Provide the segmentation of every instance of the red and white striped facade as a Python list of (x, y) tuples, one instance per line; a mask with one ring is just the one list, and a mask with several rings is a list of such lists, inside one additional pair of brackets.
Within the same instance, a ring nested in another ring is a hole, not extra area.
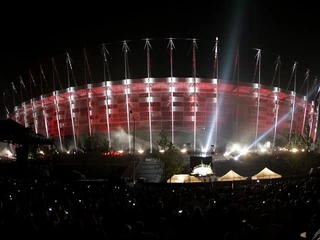
[[(274, 134), (284, 136), (288, 134), (290, 130), (292, 116), (292, 130), (302, 132), (306, 124), (311, 125), (311, 135), (315, 137), (317, 125), (315, 102), (307, 102), (305, 96), (296, 96), (294, 92), (284, 92), (277, 88), (261, 86), (260, 93), (258, 84), (243, 83), (239, 85), (221, 82), (217, 83), (217, 79), (189, 78), (152, 78), (148, 79), (130, 79), (117, 81), (97, 83), (79, 87), (73, 87), (41, 96), (22, 103), (14, 108), (13, 119), (27, 127), (33, 124), (35, 131), (49, 137), (53, 136), (58, 138), (62, 146), (64, 137), (72, 136), (76, 147), (80, 137), (89, 134), (104, 134), (112, 144), (112, 133), (121, 129), (133, 136), (133, 114), (136, 119), (136, 137), (141, 138), (150, 143), (150, 147), (155, 144), (158, 132), (162, 130), (168, 133), (168, 138), (178, 145), (195, 142), (198, 149), (205, 146), (211, 131), (211, 136), (217, 136), (216, 141), (219, 145), (219, 138), (234, 140), (248, 144), (253, 143), (256, 127), (260, 136), (266, 133), (270, 140)], [(213, 127), (215, 119), (216, 110), (218, 114), (217, 130)], [(257, 96), (260, 96), (260, 104), (258, 112), (257, 103)], [(128, 138), (128, 148), (132, 147), (130, 138)], [(296, 106), (292, 108), (294, 100)]]

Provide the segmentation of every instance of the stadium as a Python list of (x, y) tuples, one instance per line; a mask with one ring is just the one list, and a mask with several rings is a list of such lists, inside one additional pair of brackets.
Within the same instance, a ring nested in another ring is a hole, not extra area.
[[(199, 77), (197, 73), (199, 62), (198, 48), (196, 40), (184, 40), (191, 46), (188, 67), (192, 73), (177, 75), (174, 70), (175, 45), (173, 39), (168, 39), (169, 45), (162, 44), (161, 51), (167, 51), (165, 63), (171, 74), (155, 77), (151, 73), (151, 46), (150, 41), (146, 39), (140, 55), (141, 60), (135, 62), (135, 66), (141, 61), (145, 72), (144, 77), (134, 78), (130, 76), (128, 56), (132, 50), (128, 48), (129, 42), (121, 42), (122, 52), (118, 51), (117, 71), (122, 71), (124, 77), (114, 80), (109, 76), (113, 69), (109, 55), (109, 46), (103, 45), (99, 63), (104, 68), (99, 70), (100, 81), (87, 81), (92, 72), (87, 57), (83, 69), (77, 71), (86, 72), (83, 84), (77, 86), (74, 63), (67, 52), (63, 66), (68, 86), (58, 89), (62, 75), (53, 59), (51, 69), (46, 70), (53, 72), (51, 81), (41, 66), (39, 72), (40, 79), (37, 83), (30, 71), (27, 79), (20, 77), (17, 82), (12, 82), (12, 88), (7, 93), (4, 99), (8, 117), (27, 127), (32, 127), (36, 133), (55, 139), (57, 147), (60, 151), (78, 151), (87, 136), (99, 135), (107, 139), (110, 147), (117, 151), (140, 151), (151, 152), (155, 148), (160, 131), (164, 131), (169, 139), (181, 150), (189, 147), (196, 152), (208, 152), (213, 147), (225, 151), (233, 142), (249, 148), (264, 146), (267, 141), (274, 147), (293, 131), (302, 133), (306, 127), (310, 126), (310, 136), (315, 140), (317, 132), (318, 114), (318, 102), (311, 87), (304, 95), (297, 92), (295, 68), (292, 69), (293, 90), (283, 89), (278, 86), (263, 85), (260, 80), (261, 73), (260, 50), (257, 50), (254, 81), (247, 81), (220, 79), (218, 69), (222, 68), (218, 63), (218, 41), (213, 42), (213, 57), (210, 64), (213, 73), (211, 77)], [(47, 93), (41, 89), (46, 85), (50, 85), (52, 90)], [(26, 87), (26, 81), (30, 81), (30, 88)]]

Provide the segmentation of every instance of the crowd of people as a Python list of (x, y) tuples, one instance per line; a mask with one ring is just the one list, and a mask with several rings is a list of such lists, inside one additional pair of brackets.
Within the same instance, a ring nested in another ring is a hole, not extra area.
[(154, 185), (143, 184), (131, 187), (119, 183), (97, 182), (81, 182), (65, 183), (54, 181), (21, 181), (7, 178), (0, 181), (0, 223), (1, 239), (7, 239), (27, 238), (38, 239), (42, 238), (49, 239), (102, 239), (192, 239), (198, 238), (219, 239), (237, 239), (242, 240), (249, 239), (300, 239), (301, 232), (306, 232), (306, 239), (312, 239), (320, 228), (320, 183), (318, 178), (307, 178), (303, 179), (246, 183), (240, 186), (212, 184), (195, 185), (191, 184), (176, 184)]

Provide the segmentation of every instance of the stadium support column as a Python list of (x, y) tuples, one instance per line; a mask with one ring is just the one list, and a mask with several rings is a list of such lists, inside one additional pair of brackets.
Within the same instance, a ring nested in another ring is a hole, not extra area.
[(91, 85), (89, 90), (89, 86), (90, 85), (86, 84), (87, 98), (87, 116), (88, 124), (89, 134), (91, 138), (92, 136), (92, 131), (91, 114), (91, 98), (92, 96)]
[(126, 101), (126, 107), (127, 121), (128, 139), (129, 148), (130, 152), (132, 150), (131, 143), (130, 118), (129, 99), (129, 92), (128, 81), (129, 75), (128, 56), (128, 51), (130, 50), (125, 40), (123, 43), (123, 47), (122, 49), (124, 53), (124, 65), (125, 83), (126, 87), (125, 91)]
[(272, 84), (273, 85), (274, 80), (276, 76), (277, 73), (278, 75), (278, 82), (276, 90), (273, 92), (275, 93), (274, 98), (275, 107), (274, 110), (274, 124), (273, 141), (272, 146), (273, 150), (275, 147), (276, 135), (277, 133), (278, 121), (279, 105), (280, 107), (279, 100), (280, 83), (280, 79), (281, 61), (280, 57), (279, 55), (276, 61), (276, 64), (274, 78)]
[(304, 111), (303, 118), (302, 126), (301, 130), (301, 134), (305, 133), (304, 132), (306, 118), (307, 110), (308, 101), (307, 98), (308, 100), (307, 96), (304, 96), (303, 101), (304, 101), (303, 104)]
[(320, 87), (317, 87), (317, 79), (316, 77), (313, 88), (315, 93), (314, 94), (314, 100), (312, 101), (310, 113), (310, 118), (309, 122), (310, 130), (309, 135), (312, 139), (314, 143), (316, 141), (318, 125), (319, 118), (320, 96)]
[(150, 56), (150, 49), (152, 48), (150, 43), (148, 39), (147, 39), (145, 44), (145, 48), (147, 52), (147, 69), (148, 89), (148, 101), (149, 119), (149, 133), (150, 149), (150, 153), (152, 153), (152, 148), (153, 144), (152, 139), (152, 117), (151, 100), (151, 92), (150, 94), (151, 88), (150, 77), (151, 73)]
[(277, 131), (278, 120), (279, 106), (280, 106), (279, 101), (279, 89), (278, 87), (275, 91), (274, 101), (275, 103), (275, 107), (274, 111), (275, 109), (274, 118), (274, 124), (273, 141), (272, 146), (273, 150), (275, 148), (275, 144)]
[[(55, 100), (54, 101), (55, 111), (57, 126), (58, 133), (59, 137), (60, 149), (62, 151), (64, 151), (62, 143), (61, 130), (59, 114), (59, 102), (57, 96), (56, 88), (55, 83), (55, 72), (57, 75), (58, 81), (59, 79), (59, 76), (56, 68), (55, 61), (52, 57), (52, 72), (53, 84), (53, 88), (54, 92), (53, 92)], [(60, 83), (61, 85), (61, 82), (59, 81)]]
[(31, 99), (32, 111), (33, 120), (34, 128), (35, 133), (38, 134), (38, 124), (37, 113), (36, 111), (34, 99)]
[(18, 122), (19, 122), (18, 119), (18, 115), (16, 110), (16, 106), (15, 95), (16, 94), (18, 95), (17, 91), (13, 82), (11, 82), (12, 89), (13, 93), (12, 91), (13, 101), (13, 103), (15, 115), (15, 121)]
[(110, 91), (108, 88), (108, 85), (107, 80), (106, 71), (108, 72), (109, 80), (110, 81), (111, 81), (111, 77), (109, 69), (108, 59), (107, 58), (107, 54), (109, 54), (108, 50), (106, 49), (105, 45), (102, 46), (103, 58), (104, 58), (103, 61), (104, 61), (103, 65), (104, 77), (105, 89), (105, 93), (106, 99), (105, 97), (106, 105), (106, 116), (107, 122), (108, 140), (109, 148), (111, 148), (111, 140), (110, 127), (109, 110), (109, 101), (108, 103)]
[(42, 80), (43, 80), (47, 81), (46, 80), (41, 64), (40, 67), (40, 79), (41, 97), (40, 95), (41, 101), (42, 113), (44, 120), (46, 135), (47, 138), (49, 138), (48, 123), (47, 117), (46, 108), (44, 104), (43, 93), (43, 85)]
[(5, 113), (6, 119), (9, 119), (10, 117), (10, 116), (7, 104), (6, 103), (6, 92), (3, 92), (3, 101)]
[(236, 113), (236, 123), (235, 130), (236, 138), (236, 142), (238, 142), (238, 134), (239, 116), (239, 85), (240, 77), (239, 60), (239, 44), (237, 47), (236, 58), (235, 56), (234, 72), (233, 81), (235, 81), (235, 75), (237, 70), (237, 96)]
[(69, 54), (67, 52), (66, 57), (67, 69), (68, 87), (68, 95), (69, 103), (70, 115), (72, 126), (73, 139), (74, 143), (74, 148), (76, 152), (77, 150), (77, 142), (75, 130), (74, 118), (73, 109), (74, 98), (73, 91), (71, 88), (70, 83), (69, 71), (72, 70), (71, 61)]
[(62, 142), (61, 133), (60, 125), (59, 112), (59, 102), (57, 97), (57, 93), (58, 92), (54, 91), (54, 95), (55, 101), (54, 99), (55, 111), (56, 117), (57, 127), (59, 138), (60, 148), (62, 152), (63, 150)]
[(173, 42), (171, 38), (170, 37), (168, 47), (170, 50), (170, 83), (171, 101), (171, 137), (173, 145), (175, 141), (174, 132), (174, 101), (173, 97), (174, 98), (173, 94), (174, 90), (173, 75), (173, 50), (175, 47)]
[(304, 96), (304, 101), (303, 106), (304, 110), (303, 121), (301, 131), (302, 136), (304, 133), (305, 124), (307, 111), (308, 98), (309, 94), (309, 75), (310, 71), (308, 68), (307, 71), (305, 75), (306, 77), (304, 82), (307, 82), (307, 87), (306, 96)]
[(215, 147), (217, 146), (218, 128), (218, 101), (219, 91), (218, 93), (219, 87), (219, 79), (218, 62), (218, 37), (216, 37), (216, 41), (214, 49), (214, 71), (213, 75), (214, 79), (216, 76), (216, 95), (215, 112), (215, 130), (214, 135), (215, 133), (214, 139), (214, 143)]
[(258, 134), (259, 124), (260, 106), (260, 100), (261, 82), (261, 49), (255, 49), (257, 50), (257, 54), (256, 56), (257, 60), (256, 63), (256, 67), (258, 67), (258, 86), (257, 103), (257, 109), (256, 120), (255, 137), (254, 143), (255, 147), (255, 150), (257, 150), (257, 144)]
[(26, 128), (30, 127), (28, 125), (27, 112), (26, 108), (26, 104), (27, 103), (23, 102), (23, 97), (22, 88), (26, 89), (25, 88), (25, 86), (22, 78), (20, 75), (19, 79), (20, 77), (20, 86), (21, 96), (21, 100), (23, 108), (24, 114), (24, 124)]
[(46, 109), (44, 104), (43, 95), (40, 96), (41, 99), (41, 103), (42, 113), (44, 120), (46, 135), (47, 138), (49, 138), (48, 126), (47, 117)]
[(194, 115), (194, 134), (193, 147), (193, 151), (196, 151), (196, 146), (197, 128), (197, 108), (196, 95), (197, 97), (196, 90), (196, 79), (197, 75), (196, 64), (196, 50), (197, 46), (196, 41), (197, 40), (193, 39), (192, 48), (192, 57), (193, 81), (193, 97)]
[(79, 150), (77, 148), (77, 141), (75, 131), (75, 126), (73, 112), (73, 101), (74, 103), (73, 88), (72, 90), (70, 86), (68, 89), (69, 108), (70, 110), (70, 115), (72, 127), (73, 139), (74, 143), (74, 147), (75, 151)]
[(314, 107), (315, 109), (314, 105), (314, 101), (311, 101), (309, 115), (308, 119), (309, 129), (309, 134), (308, 132), (309, 137), (311, 137), (313, 125), (314, 115), (315, 110)]
[(16, 94), (18, 99), (19, 97), (16, 87), (15, 89), (15, 87), (14, 82), (11, 82), (13, 93), (13, 103), (14, 107), (15, 119), (16, 122), (21, 123), (20, 120), (20, 118), (17, 106), (16, 105), (16, 101), (15, 96)]
[(310, 105), (310, 109), (308, 115), (309, 132), (309, 137), (311, 137), (313, 126), (314, 117), (315, 109), (315, 103), (317, 99), (317, 96), (319, 92), (319, 89), (317, 89), (317, 77), (315, 77), (312, 88), (311, 87), (311, 92), (314, 92), (313, 96), (314, 100), (311, 101)]
[(88, 71), (88, 73), (92, 84), (92, 79), (91, 72), (88, 60), (87, 55), (86, 49), (84, 49), (84, 57), (85, 61), (84, 63), (85, 77), (86, 91), (87, 99), (86, 97), (87, 116), (88, 124), (89, 136), (92, 137), (92, 131), (91, 114), (91, 96), (92, 98), (91, 84), (89, 89), (89, 87), (87, 79), (86, 68)]
[(35, 102), (33, 98), (33, 90), (32, 83), (33, 81), (35, 88), (36, 86), (35, 81), (34, 81), (32, 73), (30, 69), (29, 70), (29, 75), (30, 91), (30, 95), (32, 111), (33, 118), (34, 128), (35, 133), (38, 133), (38, 123), (37, 110), (35, 104)]
[(293, 70), (294, 76), (294, 89), (292, 93), (292, 97), (293, 97), (291, 105), (291, 112), (290, 129), (289, 131), (290, 137), (293, 129), (293, 123), (295, 110), (296, 96), (296, 82), (297, 70), (296, 72), (297, 66), (297, 62), (294, 62), (293, 68), (292, 72)]
[(313, 134), (312, 138), (314, 143), (316, 142), (317, 134), (318, 126), (319, 118), (320, 102), (320, 95), (317, 99), (316, 105), (317, 103), (316, 111), (315, 124), (313, 132)]

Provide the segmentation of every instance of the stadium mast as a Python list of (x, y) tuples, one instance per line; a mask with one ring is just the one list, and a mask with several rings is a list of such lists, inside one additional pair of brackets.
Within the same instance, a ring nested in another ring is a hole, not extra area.
[(218, 93), (219, 87), (219, 79), (218, 62), (218, 37), (216, 37), (216, 39), (214, 49), (214, 64), (213, 79), (217, 78), (216, 79), (216, 96), (215, 113), (215, 129), (214, 133), (215, 133), (214, 141), (214, 145), (215, 147), (217, 146), (218, 128), (218, 101), (219, 91)]
[(317, 99), (317, 96), (319, 92), (319, 89), (317, 89), (317, 77), (314, 78), (313, 84), (311, 88), (311, 92), (313, 95), (313, 100), (311, 102), (310, 110), (308, 120), (309, 128), (310, 126), (309, 133), (309, 137), (311, 137), (312, 133), (313, 126), (315, 119), (315, 103)]
[(108, 140), (109, 148), (111, 148), (111, 138), (110, 129), (109, 110), (108, 102), (109, 96), (109, 90), (107, 82), (106, 71), (107, 71), (109, 79), (110, 82), (111, 80), (111, 76), (108, 62), (107, 55), (110, 55), (107, 49), (103, 43), (102, 47), (103, 61), (103, 70), (104, 76), (105, 92), (106, 108), (106, 112), (107, 128)]
[(127, 122), (128, 136), (129, 150), (130, 152), (133, 150), (131, 145), (131, 137), (130, 122), (130, 118), (129, 99), (129, 87), (128, 78), (130, 78), (129, 66), (128, 59), (128, 53), (130, 50), (128, 46), (126, 41), (123, 41), (123, 45), (122, 49), (124, 54), (124, 72), (125, 76), (126, 94), (125, 93), (126, 99), (126, 106), (127, 118)]
[(297, 68), (297, 62), (294, 62), (292, 69), (292, 71), (289, 83), (287, 89), (288, 92), (289, 88), (289, 87), (291, 83), (293, 77), (294, 79), (294, 88), (292, 93), (291, 94), (292, 98), (291, 105), (291, 117), (290, 124), (289, 135), (291, 138), (291, 134), (293, 129), (293, 123), (295, 110), (296, 98), (296, 88)]
[(256, 72), (258, 67), (258, 84), (257, 89), (258, 87), (257, 104), (257, 109), (256, 120), (255, 137), (254, 143), (255, 147), (255, 151), (256, 150), (257, 144), (258, 133), (260, 109), (260, 99), (261, 81), (261, 49), (254, 49), (257, 50), (256, 59), (256, 65), (254, 75), (254, 79), (255, 81)]
[(44, 120), (46, 135), (47, 138), (49, 138), (48, 122), (47, 117), (46, 106), (45, 108), (43, 97), (43, 81), (44, 79), (46, 83), (49, 91), (50, 92), (47, 81), (44, 74), (41, 64), (40, 65), (40, 83), (41, 99), (41, 103), (42, 113)]
[(300, 95), (305, 83), (307, 83), (306, 90), (306, 96), (304, 96), (304, 101), (303, 105), (304, 109), (303, 121), (301, 130), (301, 134), (305, 133), (304, 132), (306, 117), (308, 101), (309, 87), (309, 79), (310, 71), (308, 68), (305, 74), (305, 78), (303, 83), (299, 92), (299, 96)]
[(68, 97), (69, 101), (70, 117), (71, 119), (73, 136), (74, 146), (75, 151), (77, 152), (78, 148), (77, 145), (77, 141), (76, 137), (74, 121), (73, 112), (73, 101), (74, 103), (73, 89), (71, 89), (70, 78), (70, 72), (71, 72), (74, 82), (75, 86), (77, 86), (74, 76), (73, 71), (71, 60), (69, 53), (66, 53), (66, 59), (67, 71), (68, 89)]
[(280, 83), (281, 64), (281, 59), (280, 54), (275, 62), (275, 65), (276, 63), (273, 79), (271, 85), (272, 88), (277, 75), (278, 79), (277, 83), (278, 82), (276, 90), (273, 92), (275, 93), (274, 98), (274, 104), (275, 102), (274, 110), (275, 108), (274, 115), (274, 123), (273, 140), (272, 147), (274, 150), (275, 145), (277, 130), (278, 125), (279, 105), (280, 107), (279, 101)]
[(27, 92), (22, 76), (21, 75), (19, 76), (20, 82), (20, 88), (21, 98), (24, 114), (24, 124), (27, 129), (29, 127), (28, 124), (27, 114), (26, 109), (26, 105), (24, 101), (23, 100), (23, 95), (22, 88), (24, 88), (27, 95), (27, 98), (30, 99)]
[(92, 84), (92, 76), (90, 66), (88, 60), (87, 52), (85, 48), (83, 53), (84, 55), (84, 69), (85, 77), (86, 93), (87, 97), (86, 101), (87, 109), (87, 116), (88, 124), (89, 136), (92, 137), (92, 133), (91, 110), (91, 103), (92, 105), (91, 99), (92, 93), (91, 89), (91, 85), (90, 84), (90, 89), (89, 86), (87, 76), (87, 70), (90, 79), (90, 83)]
[(319, 94), (320, 86), (319, 89), (318, 89), (316, 94), (319, 96), (317, 98), (316, 101), (317, 108), (316, 106), (315, 121), (314, 120), (315, 124), (313, 132), (313, 137), (312, 135), (313, 142), (316, 142), (317, 134), (318, 125), (319, 119), (320, 101), (320, 96)]
[(173, 94), (174, 90), (173, 75), (173, 49), (175, 49), (175, 46), (173, 42), (172, 38), (169, 39), (168, 47), (170, 50), (170, 70), (170, 82), (171, 100), (171, 135), (172, 143), (173, 145), (175, 141), (174, 134), (174, 117)]
[(4, 107), (6, 118), (7, 119), (11, 118), (10, 117), (10, 116), (7, 104), (6, 103), (6, 94), (7, 96), (6, 92), (3, 92), (3, 101)]
[(150, 51), (152, 48), (149, 39), (146, 39), (145, 46), (147, 57), (147, 70), (148, 88), (148, 100), (149, 118), (149, 135), (150, 149), (150, 153), (152, 153), (152, 145), (153, 147), (152, 140), (152, 128), (151, 103), (151, 98), (150, 91), (151, 93), (150, 85), (151, 87), (150, 78), (151, 72), (150, 55)]
[[(13, 103), (14, 107), (16, 106), (15, 95), (16, 94), (19, 99), (19, 96), (16, 88), (15, 87), (14, 82), (11, 82), (11, 84), (13, 92)], [(19, 122), (18, 116), (19, 116), (17, 111), (15, 107), (14, 109), (15, 115), (15, 121), (18, 122)]]
[(313, 141), (315, 141), (317, 136), (316, 137), (318, 124), (319, 116), (320, 93), (320, 88), (318, 85), (317, 81), (317, 77), (316, 76), (314, 82), (313, 87), (314, 95), (314, 99), (312, 102), (312, 108), (310, 116), (310, 121), (309, 119), (310, 125), (310, 131), (309, 136), (312, 137)]
[(51, 59), (52, 63), (52, 72), (53, 84), (53, 88), (54, 92), (53, 93), (55, 97), (54, 106), (55, 104), (55, 111), (57, 126), (58, 133), (59, 135), (59, 139), (60, 147), (61, 151), (65, 151), (64, 150), (62, 143), (61, 131), (60, 127), (60, 123), (58, 111), (59, 107), (59, 101), (58, 101), (56, 88), (55, 81), (55, 76), (56, 76), (60, 84), (60, 87), (62, 90), (62, 86), (58, 72), (55, 64), (55, 60), (53, 58)]
[(195, 39), (193, 39), (192, 46), (192, 66), (193, 72), (192, 70), (193, 76), (193, 92), (194, 92), (193, 96), (194, 114), (194, 131), (193, 150), (195, 153), (196, 149), (196, 145), (197, 129), (197, 104), (196, 99), (197, 101), (196, 94), (196, 78), (197, 74), (196, 63), (196, 54), (197, 44)]
[(36, 109), (35, 102), (33, 98), (33, 89), (32, 85), (34, 85), (35, 88), (38, 94), (39, 94), (37, 88), (35, 81), (33, 77), (33, 75), (30, 69), (29, 69), (28, 73), (29, 73), (30, 92), (31, 101), (31, 105), (33, 114), (34, 129), (35, 133), (38, 133), (38, 115)]

